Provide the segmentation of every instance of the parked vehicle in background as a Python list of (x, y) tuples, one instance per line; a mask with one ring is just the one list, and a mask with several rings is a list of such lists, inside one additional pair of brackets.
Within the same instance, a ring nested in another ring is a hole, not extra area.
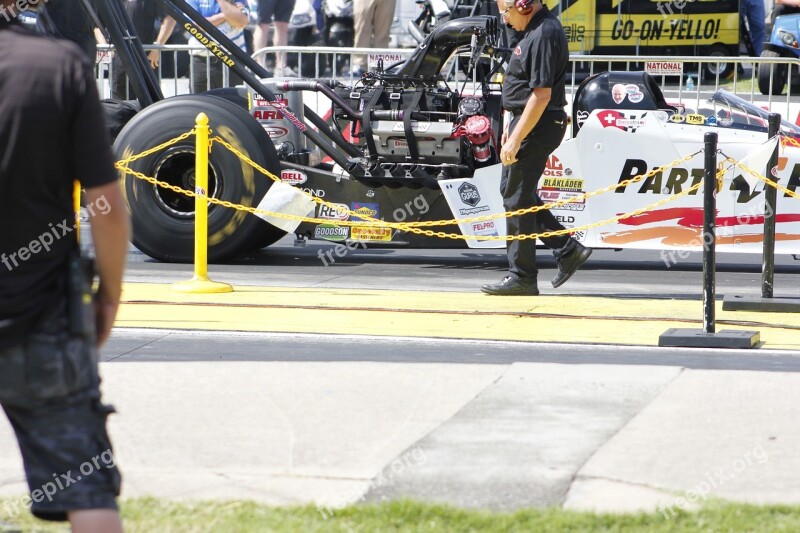
[[(742, 25), (738, 0), (667, 1), (649, 0), (543, 0), (550, 10), (559, 17), (567, 35), (571, 54), (611, 55), (716, 56), (721, 58), (739, 56), (740, 36), (747, 29)], [(497, 14), (487, 12), (496, 2), (484, 0), (421, 0), (421, 13), (408, 24), (410, 32), (420, 39), (427, 35), (435, 25), (447, 20), (473, 14)], [(732, 76), (735, 66), (733, 62), (705, 63), (703, 75), (709, 78)]]
[[(784, 57), (794, 59), (800, 57), (800, 14), (778, 16), (774, 22), (769, 42), (765, 43), (761, 58), (775, 58)], [(758, 86), (763, 95), (781, 95), (787, 82), (789, 70), (789, 64), (761, 63), (758, 68)]]

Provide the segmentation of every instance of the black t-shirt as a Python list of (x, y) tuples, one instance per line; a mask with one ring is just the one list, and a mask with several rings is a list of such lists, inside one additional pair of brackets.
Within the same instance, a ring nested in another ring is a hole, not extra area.
[[(85, 189), (112, 183), (117, 177), (92, 68), (80, 49), (73, 43), (33, 33), (0, 17), (0, 50), (14, 52), (0, 54), (0, 321), (37, 314), (54, 300), (53, 291), (63, 277), (66, 258), (77, 241), (73, 205), (73, 181), (78, 179)], [(94, 211), (104, 211), (109, 208), (98, 203)]]
[(563, 28), (559, 20), (545, 6), (536, 13), (529, 23), (522, 38), (512, 53), (506, 72), (503, 88), (503, 107), (508, 110), (521, 111), (525, 106), (534, 88), (552, 88), (552, 95), (547, 109), (560, 109), (566, 105), (565, 84), (569, 58), (568, 45)]

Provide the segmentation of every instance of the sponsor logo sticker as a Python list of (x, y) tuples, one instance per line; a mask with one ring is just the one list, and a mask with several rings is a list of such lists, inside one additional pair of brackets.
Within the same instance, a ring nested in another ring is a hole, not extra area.
[(543, 175), (547, 177), (557, 177), (564, 176), (566, 172), (565, 171), (563, 165), (559, 159), (559, 158), (551, 154), (548, 159)]
[(643, 100), (644, 96), (640, 89), (638, 85), (630, 84), (626, 86), (626, 91), (628, 99), (633, 103), (639, 103)]
[[(419, 122), (411, 121), (411, 127), (412, 131), (416, 133), (422, 133), (427, 132), (431, 125), (431, 122)], [(405, 131), (403, 122), (397, 122), (393, 127), (393, 132), (401, 132)]]
[(577, 121), (578, 125), (581, 126), (587, 121), (590, 115), (591, 114), (587, 111), (581, 110), (576, 113)]
[(286, 183), (292, 185), (299, 185), (305, 183), (307, 180), (307, 176), (302, 172), (295, 170), (281, 170), (281, 180)]
[(343, 227), (332, 224), (323, 224), (316, 226), (314, 235), (316, 239), (322, 239), (335, 242), (345, 241), (348, 237), (349, 231), (349, 227)]
[[(374, 218), (380, 218), (380, 204), (367, 202), (352, 202), (350, 210), (364, 216)], [(357, 216), (353, 216), (352, 220), (357, 221), (364, 221), (365, 219)]]
[(561, 177), (563, 178), (553, 177), (544, 177), (541, 183), (542, 189), (554, 189), (572, 191), (582, 191), (584, 187), (584, 179)]
[(474, 207), (482, 200), (477, 187), (469, 183), (465, 182), (460, 185), (458, 189), (459, 196), (464, 204)]
[(349, 207), (345, 204), (332, 204), (328, 205), (324, 204), (319, 206), (318, 211), (317, 218), (330, 219), (344, 221), (349, 219)]
[[(554, 189), (540, 189), (537, 191), (540, 198), (546, 203), (553, 203), (559, 201), (564, 201), (572, 199), (584, 194), (584, 191), (578, 191)], [(567, 203), (552, 209), (554, 211), (583, 211), (585, 208), (585, 198)]]
[(497, 230), (496, 223), (493, 221), (486, 221), (480, 222), (472, 223), (472, 227), (473, 233), (477, 236), (498, 236), (499, 234)]
[(367, 242), (391, 241), (391, 228), (359, 227), (351, 227), (351, 236), (353, 240)]
[(693, 125), (704, 125), (706, 121), (706, 117), (704, 115), (696, 114), (687, 114), (686, 117), (686, 123)]
[(597, 116), (604, 128), (613, 127), (629, 133), (635, 133), (637, 129), (647, 124), (645, 118), (647, 114), (637, 115), (631, 114), (627, 115), (621, 112), (613, 110), (604, 110), (597, 114)]
[(321, 189), (301, 188), (301, 190), (314, 197), (321, 198), (325, 198), (326, 194), (325, 190)]
[(709, 116), (706, 120), (706, 124), (709, 126), (717, 126), (718, 122), (716, 117), (714, 116)]
[(682, 115), (678, 114), (674, 114), (672, 115), (671, 115), (669, 120), (674, 123), (681, 123), (685, 122), (685, 117)]
[(680, 62), (656, 61), (648, 61), (645, 66), (645, 71), (649, 74), (654, 76), (673, 75), (682, 75), (683, 71), (683, 64)]

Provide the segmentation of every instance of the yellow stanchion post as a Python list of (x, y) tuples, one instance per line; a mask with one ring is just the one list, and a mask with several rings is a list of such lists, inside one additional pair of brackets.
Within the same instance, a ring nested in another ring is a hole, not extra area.
[(205, 113), (200, 113), (196, 119), (196, 125), (195, 212), (195, 248), (194, 275), (192, 279), (187, 281), (174, 283), (171, 287), (172, 290), (187, 293), (218, 293), (233, 292), (231, 285), (210, 280), (207, 275), (208, 217), (208, 159), (210, 150), (209, 141), (210, 128), (208, 124), (209, 120)]
[(75, 216), (75, 224), (76, 234), (78, 242), (80, 242), (81, 216), (80, 217), (81, 201), (81, 186), (79, 180), (74, 180), (73, 195), (73, 205)]

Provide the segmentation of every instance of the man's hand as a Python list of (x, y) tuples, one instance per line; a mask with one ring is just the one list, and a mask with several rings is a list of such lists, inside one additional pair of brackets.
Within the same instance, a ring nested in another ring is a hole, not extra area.
[(119, 301), (110, 301), (101, 292), (97, 297), (94, 304), (96, 335), (96, 342), (97, 348), (101, 348), (110, 335), (118, 309)]
[(91, 218), (91, 231), (96, 254), (97, 273), (100, 279), (95, 307), (95, 317), (98, 348), (107, 339), (111, 331), (121, 297), (121, 288), (130, 235), (128, 213), (118, 180), (105, 185), (86, 188), (86, 199), (87, 205), (107, 206), (104, 210), (96, 211)]
[(151, 66), (153, 69), (157, 69), (159, 65), (160, 59), (160, 50), (150, 50), (148, 54), (148, 58)]
[(504, 132), (500, 154), (501, 163), (506, 166), (510, 165), (517, 162), (517, 154), (520, 148), (521, 143), (514, 135), (508, 136), (506, 131)]

